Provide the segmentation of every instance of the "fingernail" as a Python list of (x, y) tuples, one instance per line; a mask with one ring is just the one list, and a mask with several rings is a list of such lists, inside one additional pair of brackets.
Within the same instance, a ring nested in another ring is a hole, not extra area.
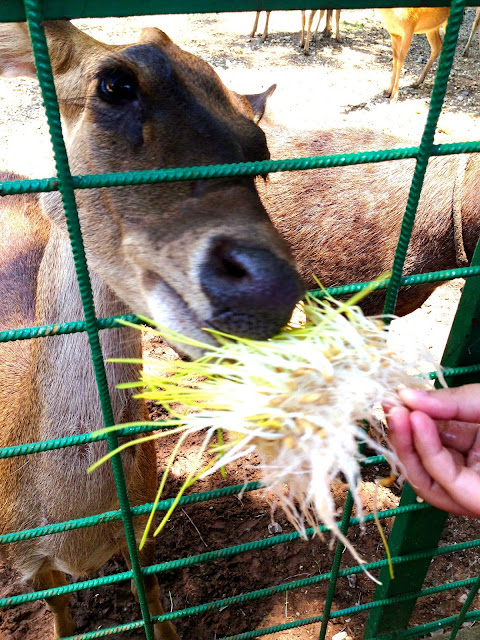
[(406, 404), (413, 403), (417, 400), (428, 395), (429, 391), (407, 388), (403, 388), (398, 391), (398, 394), (401, 400)]

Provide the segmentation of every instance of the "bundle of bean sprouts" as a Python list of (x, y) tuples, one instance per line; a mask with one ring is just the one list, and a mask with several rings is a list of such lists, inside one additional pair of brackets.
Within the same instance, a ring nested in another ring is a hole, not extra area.
[(406, 365), (388, 346), (388, 330), (381, 319), (365, 317), (353, 298), (348, 304), (330, 298), (318, 300), (308, 295), (303, 305), (305, 321), (301, 326), (290, 326), (277, 336), (267, 341), (257, 341), (210, 331), (219, 343), (215, 346), (200, 343), (169, 330), (159, 330), (159, 334), (169, 341), (192, 344), (205, 350), (205, 355), (196, 361), (157, 362), (155, 374), (143, 374), (140, 397), (153, 399), (172, 414), (171, 430), (144, 437), (151, 438), (177, 433), (178, 437), (161, 482), (156, 505), (160, 498), (168, 473), (187, 438), (194, 433), (203, 433), (203, 441), (194, 466), (175, 501), (154, 534), (161, 530), (184, 491), (196, 480), (212, 474), (255, 451), (259, 454), (264, 485), (282, 508), (290, 521), (304, 538), (308, 527), (318, 531), (322, 522), (341, 539), (358, 559), (357, 555), (340, 531), (336, 521), (337, 516), (331, 485), (340, 473), (348, 483), (354, 497), (358, 513), (363, 512), (357, 489), (360, 473), (359, 443), (363, 442), (385, 456), (392, 466), (396, 463), (394, 454), (379, 442), (385, 434), (368, 432), (362, 421), (378, 426), (378, 420), (371, 420), (375, 403), (398, 403), (396, 391), (400, 385), (427, 389), (431, 384), (427, 376), (419, 374), (414, 365)]

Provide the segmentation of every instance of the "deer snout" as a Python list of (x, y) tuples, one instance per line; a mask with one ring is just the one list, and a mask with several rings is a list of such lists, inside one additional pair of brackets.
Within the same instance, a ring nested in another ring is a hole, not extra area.
[(216, 329), (239, 336), (255, 339), (265, 339), (274, 335), (288, 323), (294, 308), (305, 292), (305, 286), (298, 273), (291, 264), (268, 249), (256, 247), (226, 239), (217, 239), (212, 244), (200, 269), (200, 284), (211, 305), (212, 312), (208, 322)]

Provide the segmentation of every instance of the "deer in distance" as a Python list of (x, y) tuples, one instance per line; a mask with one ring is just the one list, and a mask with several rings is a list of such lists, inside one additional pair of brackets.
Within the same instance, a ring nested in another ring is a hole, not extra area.
[[(307, 29), (305, 32), (306, 18), (306, 12), (302, 10), (302, 30), (301, 47), (304, 51), (305, 55), (309, 55), (309, 50), (311, 37), (311, 33), (314, 17), (318, 10), (311, 10), (308, 19)], [(313, 39), (316, 39), (320, 23), (325, 13), (326, 13), (326, 22), (322, 37), (331, 37), (333, 10), (330, 9), (326, 10), (319, 10), (319, 16)], [(335, 40), (339, 43), (341, 40), (339, 26), (341, 10), (336, 8), (335, 13)]]
[(451, 10), (447, 7), (439, 8), (415, 7), (417, 8), (398, 8), (378, 9), (384, 22), (385, 27), (391, 36), (393, 60), (393, 66), (390, 87), (385, 91), (385, 95), (389, 97), (394, 101), (398, 99), (400, 74), (414, 34), (426, 34), (430, 46), (431, 52), (428, 60), (418, 79), (411, 86), (416, 87), (423, 83), (428, 72), (440, 53), (442, 46), (442, 40), (440, 34), (440, 27), (445, 28)]
[(462, 55), (465, 57), (468, 57), (470, 48), (475, 32), (478, 31), (478, 36), (479, 48), (480, 50), (480, 7), (477, 6), (474, 20), (472, 26), (470, 34)]

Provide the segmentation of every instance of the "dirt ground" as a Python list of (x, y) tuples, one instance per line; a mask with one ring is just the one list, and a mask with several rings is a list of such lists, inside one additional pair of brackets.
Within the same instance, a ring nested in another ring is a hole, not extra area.
[[(429, 54), (425, 37), (415, 38), (405, 64), (398, 103), (392, 105), (382, 94), (391, 74), (390, 40), (373, 10), (342, 11), (341, 27), (342, 43), (327, 38), (314, 43), (308, 58), (299, 49), (300, 12), (275, 12), (271, 15), (269, 40), (263, 44), (258, 37), (248, 38), (255, 17), (252, 13), (196, 16), (160, 16), (113, 20), (77, 21), (77, 25), (100, 39), (115, 42), (134, 41), (141, 26), (159, 26), (180, 45), (207, 60), (233, 90), (254, 94), (276, 82), (278, 87), (271, 100), (269, 116), (298, 128), (366, 127), (418, 141), (424, 125), (433, 78), (428, 76), (425, 86), (413, 90), (406, 85), (417, 77)], [(333, 554), (327, 543), (317, 540), (307, 542), (299, 541), (161, 575), (165, 610), (170, 611), (330, 571)], [(164, 561), (269, 537), (270, 509), (263, 493), (255, 492), (180, 509), (172, 517), (157, 544), (157, 562)], [(0, 86), (0, 162), (6, 167), (30, 176), (45, 177), (54, 174), (38, 89), (34, 80), (1, 79)], [(180, 637), (209, 640), (321, 614), (328, 585), (322, 584), (178, 621)], [(479, 56), (475, 41), (468, 60), (460, 55), (469, 33), (474, 11), (468, 9), (436, 142), (478, 140)], [(408, 340), (415, 335), (436, 355), (440, 358), (463, 283), (456, 281), (439, 288), (421, 308), (393, 325)], [(138, 619), (139, 611), (126, 584), (85, 591), (72, 596), (73, 614), (80, 633)], [(51, 640), (51, 615), (41, 601), (0, 612), (0, 640)], [(427, 578), (428, 586), (474, 576), (480, 571), (476, 550), (436, 559)], [(458, 612), (464, 597), (464, 589), (420, 599), (411, 624), (428, 622)], [(363, 574), (338, 582), (333, 610), (369, 602), (375, 585)], [(383, 558), (383, 547), (376, 527), (369, 525), (364, 534), (352, 529), (351, 539), (367, 562)], [(441, 544), (478, 538), (478, 522), (450, 517)], [(366, 618), (364, 614), (331, 621), (328, 630), (328, 640), (344, 631), (351, 640), (360, 640)], [(241, 465), (229, 469), (226, 480), (203, 481), (197, 491), (256, 478), (255, 469)], [(185, 449), (175, 466), (165, 496), (174, 496), (189, 468), (189, 450)], [(8, 569), (0, 564), (0, 598), (16, 594), (25, 590)], [(318, 636), (318, 624), (275, 633), (277, 640), (305, 640)], [(373, 477), (388, 473), (378, 466), (369, 472), (361, 489), (367, 513), (372, 510)], [(378, 508), (388, 508), (398, 504), (398, 488), (379, 490)], [(145, 345), (149, 355), (175, 357), (164, 345), (151, 338)], [(97, 575), (107, 575), (125, 569), (122, 558), (114, 557)], [(293, 527), (278, 513), (275, 519), (286, 534)], [(338, 505), (345, 499), (346, 487), (336, 487)], [(138, 631), (117, 637), (137, 639), (145, 637)], [(354, 564), (346, 552), (341, 566)], [(159, 469), (165, 457), (165, 447), (159, 454)], [(480, 631), (473, 626), (474, 637), (480, 637)]]

